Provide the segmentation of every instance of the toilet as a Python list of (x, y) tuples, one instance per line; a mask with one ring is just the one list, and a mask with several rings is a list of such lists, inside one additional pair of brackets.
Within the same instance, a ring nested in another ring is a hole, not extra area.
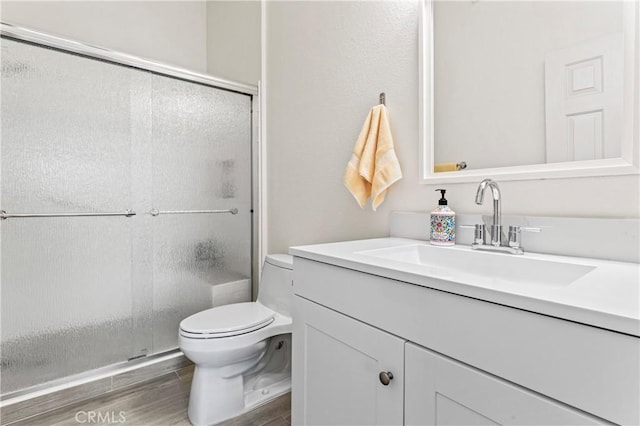
[(289, 391), (291, 387), (291, 335), (292, 275), (293, 259), (290, 255), (278, 254), (267, 256), (264, 263), (257, 301), (219, 306), (189, 316), (180, 323), (179, 334), (179, 346), (182, 351), (195, 365), (188, 410), (189, 419), (196, 426), (214, 424), (238, 415)]

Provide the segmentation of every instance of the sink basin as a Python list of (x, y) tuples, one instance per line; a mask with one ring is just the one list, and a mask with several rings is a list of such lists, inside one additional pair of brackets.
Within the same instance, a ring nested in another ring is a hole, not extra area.
[(483, 280), (493, 283), (505, 283), (562, 286), (566, 286), (594, 270), (595, 266), (515, 255), (475, 251), (467, 247), (436, 247), (425, 244), (412, 244), (410, 245), (361, 251), (357, 254), (426, 267), (432, 276), (445, 279)]

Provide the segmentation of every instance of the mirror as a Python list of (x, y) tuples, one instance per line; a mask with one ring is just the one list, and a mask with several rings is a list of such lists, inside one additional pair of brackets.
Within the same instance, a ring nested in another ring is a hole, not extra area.
[(420, 154), (423, 183), (476, 181), (479, 176), (506, 180), (638, 173), (638, 129), (636, 123), (638, 112), (638, 2), (612, 1), (579, 1), (567, 2), (462, 0), (423, 2), (421, 49), (423, 147)]

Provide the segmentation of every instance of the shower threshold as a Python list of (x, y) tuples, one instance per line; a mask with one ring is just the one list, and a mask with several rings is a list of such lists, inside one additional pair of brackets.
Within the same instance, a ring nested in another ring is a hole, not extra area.
[(2, 424), (10, 423), (100, 395), (109, 392), (127, 387), (134, 384), (142, 382), (179, 370), (192, 364), (182, 353), (178, 348), (167, 352), (119, 363), (56, 380), (0, 396), (0, 409)]

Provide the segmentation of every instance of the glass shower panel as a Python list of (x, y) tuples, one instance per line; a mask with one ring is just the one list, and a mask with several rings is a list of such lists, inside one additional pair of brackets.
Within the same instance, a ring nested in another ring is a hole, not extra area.
[[(2, 394), (44, 382), (128, 359), (132, 356), (131, 218), (116, 217), (28, 218), (13, 218), (1, 221), (1, 308)], [(9, 213), (122, 212), (131, 207), (131, 77), (132, 69), (2, 38), (1, 155), (1, 208)]]
[[(177, 348), (178, 323), (187, 316), (212, 306), (212, 286), (237, 281), (249, 287), (251, 278), (252, 234), (251, 189), (251, 96), (245, 95), (2, 37), (1, 66), (0, 207), (9, 214), (102, 213), (124, 213), (128, 208), (137, 211), (136, 217), (48, 217), (12, 218), (0, 221), (1, 394), (5, 394), (136, 357)], [(196, 213), (192, 211), (237, 209), (238, 213)], [(156, 208), (161, 214), (150, 214)]]
[(125, 217), (108, 218), (34, 218), (19, 220), (7, 219), (2, 225), (2, 394), (56, 379), (123, 361), (131, 357), (131, 334), (130, 237), (129, 220)]
[[(249, 96), (160, 76), (154, 76), (152, 93), (153, 173), (153, 207), (160, 211), (178, 211), (186, 213), (174, 214), (163, 214), (153, 217), (154, 289), (153, 351), (157, 352), (176, 347), (179, 322), (189, 315), (212, 306), (212, 285), (251, 279), (251, 100)], [(237, 207), (239, 214), (221, 213), (189, 214), (194, 210), (225, 210)]]
[(2, 39), (2, 178), (2, 198), (4, 210), (38, 210), (43, 212), (124, 210), (130, 206), (131, 155), (130, 82), (132, 69), (6, 39)]

